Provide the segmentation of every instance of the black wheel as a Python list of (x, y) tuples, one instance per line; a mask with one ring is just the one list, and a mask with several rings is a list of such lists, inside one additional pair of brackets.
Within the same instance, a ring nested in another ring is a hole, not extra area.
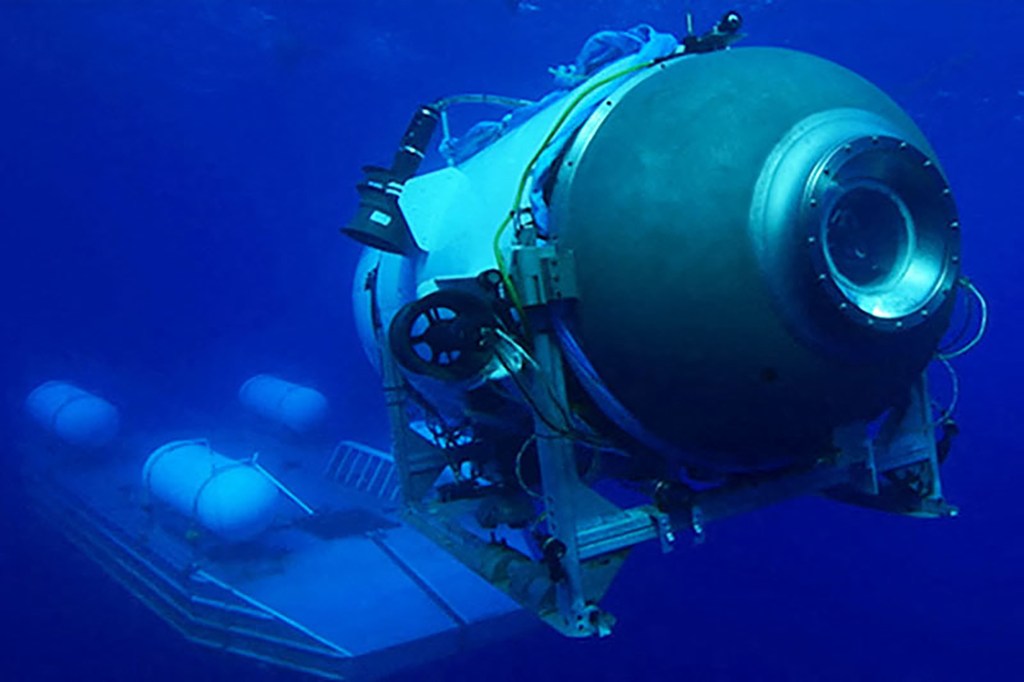
[(414, 373), (446, 381), (458, 381), (470, 378), (486, 366), (493, 354), (483, 341), (485, 329), (496, 325), (495, 316), (489, 304), (480, 297), (457, 290), (440, 290), (406, 305), (394, 317), (389, 330), (389, 343), (393, 354), (401, 366)]

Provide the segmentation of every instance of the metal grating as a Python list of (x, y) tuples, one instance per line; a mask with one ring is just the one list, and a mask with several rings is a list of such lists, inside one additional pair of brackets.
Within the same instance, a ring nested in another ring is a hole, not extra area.
[(398, 502), (400, 497), (400, 483), (394, 460), (389, 454), (353, 441), (342, 441), (335, 448), (326, 465), (324, 476), (344, 486), (373, 496), (388, 503)]

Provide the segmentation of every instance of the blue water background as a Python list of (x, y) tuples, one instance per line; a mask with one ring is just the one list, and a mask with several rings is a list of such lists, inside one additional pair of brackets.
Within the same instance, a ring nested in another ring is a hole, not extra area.
[[(546, 67), (569, 61), (592, 31), (647, 22), (678, 33), (684, 2), (537, 0), (544, 11), (515, 17), (501, 0), (394, 0), (390, 2), (7, 1), (0, 4), (0, 340), (5, 440), (23, 426), (21, 402), (36, 381), (66, 376), (117, 399), (127, 421), (154, 426), (218, 412), (247, 374), (268, 369), (317, 383), (332, 400), (338, 433), (384, 446), (385, 426), (378, 385), (355, 340), (348, 292), (357, 249), (336, 232), (353, 212), (361, 165), (387, 161), (415, 105), (449, 93), (477, 90), (537, 98), (550, 87)], [(944, 472), (947, 494), (964, 512), (957, 520), (930, 522), (890, 517), (810, 499), (714, 525), (707, 543), (662, 557), (654, 546), (637, 550), (606, 601), (620, 622), (610, 640), (573, 642), (546, 631), (405, 675), (402, 679), (561, 680), (913, 680), (1018, 679), (1024, 658), (1024, 516), (1019, 489), (1024, 477), (1024, 449), (1018, 436), (1024, 368), (1018, 354), (1024, 317), (1021, 161), (1024, 157), (1024, 5), (1015, 1), (779, 0), (735, 4), (747, 14), (749, 44), (789, 46), (823, 55), (857, 71), (887, 90), (920, 124), (943, 160), (962, 212), (966, 269), (989, 297), (994, 324), (982, 347), (960, 361), (962, 435)], [(16, 454), (5, 447), (0, 488), (0, 680), (299, 680), (299, 676), (189, 645), (31, 515), (18, 485)], [(688, 4), (704, 27), (729, 7), (705, 0)]]

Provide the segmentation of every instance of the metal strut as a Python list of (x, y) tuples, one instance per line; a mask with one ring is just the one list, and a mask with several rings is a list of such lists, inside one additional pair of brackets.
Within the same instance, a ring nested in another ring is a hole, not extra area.
[(558, 414), (562, 406), (567, 404), (563, 361), (551, 327), (536, 330), (534, 338), (534, 356), (539, 368), (534, 375), (534, 397), (537, 409), (534, 423), (547, 524), (556, 552), (549, 557), (554, 562), (558, 607), (564, 620), (563, 631), (579, 636), (591, 636), (611, 627), (606, 615), (594, 604), (589, 603), (585, 594), (579, 540), (580, 491), (584, 489), (578, 474), (573, 440), (568, 434), (573, 425), (565, 424), (562, 432), (556, 431), (549, 416)]

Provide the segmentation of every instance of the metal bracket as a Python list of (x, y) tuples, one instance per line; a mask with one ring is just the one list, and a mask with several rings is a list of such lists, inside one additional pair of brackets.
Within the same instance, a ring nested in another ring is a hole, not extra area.
[(867, 424), (858, 422), (836, 430), (833, 439), (836, 446), (841, 454), (841, 465), (848, 466), (850, 477), (848, 487), (866, 495), (877, 495), (879, 491), (878, 470), (875, 455), (875, 447), (867, 432)]
[(854, 480), (843, 486), (827, 491), (828, 496), (844, 502), (883, 511), (918, 517), (931, 518), (956, 516), (959, 510), (943, 501), (940, 468), (926, 378), (923, 374), (910, 390), (906, 402), (891, 413), (882, 425), (871, 452), (873, 486), (865, 488)]
[(557, 249), (553, 244), (513, 246), (511, 274), (522, 304), (526, 308), (541, 306), (553, 302), (578, 298), (578, 289), (574, 258), (571, 250)]
[[(938, 474), (938, 457), (934, 432), (935, 426), (930, 413), (930, 403), (926, 378), (923, 374), (910, 390), (907, 402), (887, 419), (878, 436), (878, 458), (884, 468), (888, 470), (924, 462)], [(935, 479), (936, 487), (931, 492), (931, 497), (941, 497), (941, 486), (937, 475)]]

